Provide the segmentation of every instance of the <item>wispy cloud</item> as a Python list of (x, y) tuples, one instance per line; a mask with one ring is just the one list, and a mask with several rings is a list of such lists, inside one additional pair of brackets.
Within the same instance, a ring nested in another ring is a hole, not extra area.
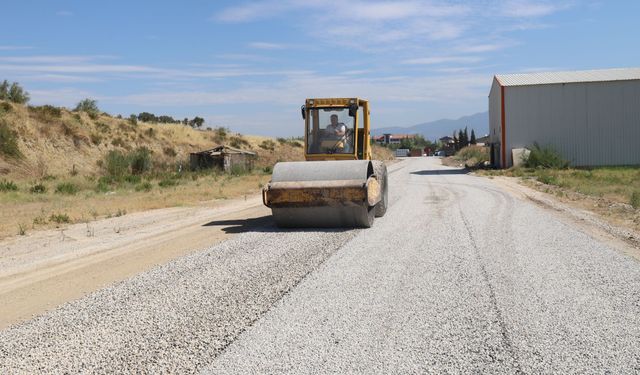
[(506, 1), (501, 8), (502, 10), (502, 14), (509, 17), (524, 18), (529, 18), (545, 16), (566, 8), (571, 4), (564, 4), (561, 2), (535, 1), (527, 0), (512, 0), (510, 1)]
[[(336, 0), (314, 0), (300, 1), (288, 0), (276, 1), (268, 0), (264, 1), (242, 3), (229, 7), (214, 15), (213, 19), (218, 21), (239, 23), (286, 16), (296, 18), (291, 14), (298, 12), (305, 18), (304, 30), (315, 38), (321, 39), (326, 43), (350, 46), (361, 50), (376, 51), (383, 49), (395, 49), (417, 46), (424, 48), (436, 42), (462, 39), (469, 30), (499, 16), (507, 19), (505, 28), (522, 26), (524, 21), (543, 17), (565, 9), (572, 5), (570, 0), (561, 0), (552, 2), (548, 0), (510, 0), (504, 1), (490, 0), (464, 3), (439, 0), (420, 1), (414, 0), (386, 1), (372, 1), (356, 0), (347, 2)], [(503, 48), (503, 46), (485, 43), (483, 48), (469, 49), (468, 53), (483, 53)], [(529, 24), (540, 24), (529, 21)]]
[(283, 44), (264, 42), (252, 42), (247, 45), (251, 48), (266, 50), (280, 50), (285, 49), (288, 47), (287, 46)]
[(482, 57), (474, 56), (431, 56), (433, 57), (415, 58), (402, 61), (403, 64), (414, 65), (433, 65), (447, 63), (447, 64), (454, 63), (464, 63), (462, 64), (474, 63), (482, 61), (483, 59)]
[(70, 11), (66, 10), (59, 10), (61, 11), (57, 11), (56, 14), (57, 16), (66, 17), (72, 16), (74, 14)]
[(33, 49), (33, 47), (29, 46), (23, 46), (5, 45), (0, 45), (0, 51), (9, 51), (26, 50)]
[(245, 22), (252, 21), (263, 18), (268, 18), (287, 11), (292, 2), (288, 1), (267, 1), (248, 3), (238, 6), (228, 8), (214, 15), (213, 19), (224, 22)]

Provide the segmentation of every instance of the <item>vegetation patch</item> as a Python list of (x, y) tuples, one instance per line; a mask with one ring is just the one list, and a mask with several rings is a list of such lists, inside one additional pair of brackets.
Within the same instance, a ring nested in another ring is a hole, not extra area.
[(50, 123), (59, 120), (62, 116), (62, 112), (61, 108), (50, 105), (43, 105), (41, 106), (29, 106), (28, 109), (30, 114), (35, 118), (41, 121), (46, 123)]
[(152, 190), (153, 186), (150, 182), (146, 181), (135, 186), (135, 191), (140, 192), (148, 192)]
[[(271, 140), (265, 140), (260, 143), (259, 147), (265, 150), (273, 151), (275, 149), (276, 143)], [(281, 138), (277, 139), (280, 140)]]
[(69, 195), (74, 195), (79, 192), (79, 188), (76, 184), (69, 182), (64, 182), (60, 183), (56, 186), (55, 193)]
[(485, 163), (490, 161), (489, 148), (475, 145), (471, 145), (463, 148), (456, 153), (453, 157), (453, 159), (464, 164), (468, 168), (475, 168), (483, 166)]
[(240, 134), (233, 136), (229, 138), (229, 140), (231, 147), (237, 148), (239, 149), (243, 147), (250, 147), (250, 143), (241, 135)]
[(630, 200), (630, 205), (635, 209), (636, 209), (640, 208), (640, 191), (636, 191), (632, 192)]
[(0, 154), (13, 159), (19, 159), (23, 157), (23, 155), (19, 148), (18, 144), (18, 140), (17, 133), (11, 129), (9, 125), (4, 119), (0, 119)]
[(162, 188), (172, 187), (175, 186), (179, 185), (179, 181), (177, 179), (171, 178), (165, 178), (160, 181), (159, 181), (158, 185)]
[(524, 166), (528, 168), (567, 168), (569, 164), (568, 161), (563, 159), (557, 151), (550, 146), (541, 146), (537, 143), (535, 143), (529, 148), (530, 152), (523, 159)]
[(71, 222), (70, 218), (67, 214), (63, 213), (60, 213), (56, 214), (51, 214), (50, 218), (49, 216), (49, 221), (54, 222), (58, 224), (69, 223)]
[(12, 181), (6, 180), (1, 180), (0, 183), (0, 191), (3, 192), (17, 191), (18, 190), (18, 186)]
[(47, 192), (47, 187), (43, 184), (41, 182), (30, 187), (29, 191), (33, 194), (43, 194)]

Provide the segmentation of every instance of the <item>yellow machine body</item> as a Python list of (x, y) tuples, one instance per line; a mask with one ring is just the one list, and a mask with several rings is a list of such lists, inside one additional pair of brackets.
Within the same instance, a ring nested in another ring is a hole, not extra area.
[(302, 116), (305, 121), (305, 162), (283, 162), (275, 164), (271, 180), (263, 190), (263, 203), (271, 208), (276, 224), (282, 227), (371, 227), (375, 216), (383, 216), (386, 211), (387, 199), (387, 177), (386, 168), (382, 162), (372, 160), (370, 140), (369, 106), (368, 101), (356, 98), (325, 98), (321, 99), (307, 99), (302, 109)]

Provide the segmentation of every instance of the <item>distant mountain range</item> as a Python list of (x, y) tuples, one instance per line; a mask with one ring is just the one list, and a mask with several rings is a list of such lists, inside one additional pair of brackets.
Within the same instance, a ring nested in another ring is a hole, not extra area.
[(409, 127), (390, 127), (371, 129), (372, 136), (378, 136), (386, 133), (399, 134), (422, 134), (425, 138), (433, 141), (445, 136), (452, 136), (453, 132), (467, 127), (470, 135), (472, 129), (474, 130), (477, 137), (481, 137), (489, 133), (488, 112), (482, 112), (471, 115), (462, 117), (458, 119), (443, 119), (419, 124)]

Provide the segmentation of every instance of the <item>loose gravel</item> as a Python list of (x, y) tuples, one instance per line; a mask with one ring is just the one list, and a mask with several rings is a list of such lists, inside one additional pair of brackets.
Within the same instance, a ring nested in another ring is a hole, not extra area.
[(182, 258), (68, 304), (35, 319), (0, 332), (0, 374), (73, 373), (192, 373), (215, 356), (302, 279), (356, 234), (356, 230), (297, 231), (282, 233), (269, 226), (250, 233), (245, 233), (210, 249)]
[(263, 227), (206, 250), (175, 261), (61, 307), (42, 316), (0, 332), (0, 373), (291, 373), (640, 373), (640, 263), (608, 246), (530, 202), (515, 199), (488, 180), (438, 166), (432, 158), (414, 158), (391, 170), (390, 210), (368, 230), (299, 231), (279, 232), (272, 227)]
[(533, 204), (515, 199), (485, 179), (442, 168), (422, 159), (411, 161), (412, 174), (404, 174), (405, 184), (393, 194), (395, 201), (384, 218), (376, 222), (375, 230), (360, 234), (348, 243), (225, 350), (203, 374), (293, 373), (297, 374), (332, 373), (640, 373), (640, 263), (560, 221)]

